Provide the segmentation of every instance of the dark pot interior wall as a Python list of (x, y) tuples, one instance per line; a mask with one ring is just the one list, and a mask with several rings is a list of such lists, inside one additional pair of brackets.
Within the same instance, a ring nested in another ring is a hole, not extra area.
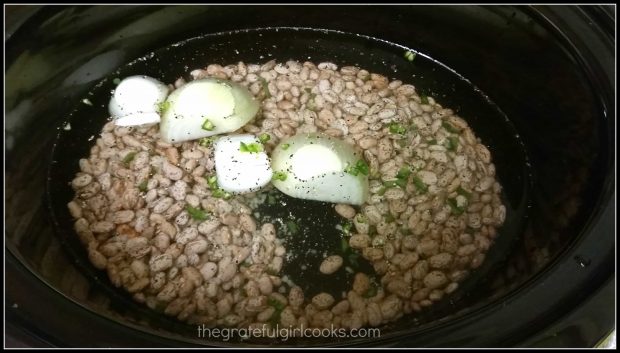
[[(601, 54), (609, 50), (594, 32), (591, 39), (578, 31), (552, 32), (544, 20), (580, 22), (585, 15), (574, 9), (491, 7), (330, 7), (329, 11), (316, 7), (150, 7), (111, 6), (70, 8), (54, 7), (39, 11), (7, 40), (6, 105), (6, 241), (11, 254), (52, 287), (85, 306), (121, 321), (140, 321), (145, 313), (136, 306), (126, 307), (127, 301), (85, 278), (54, 236), (44, 196), (47, 169), (58, 128), (84, 93), (98, 81), (125, 63), (156, 49), (196, 35), (233, 29), (275, 26), (296, 26), (334, 29), (374, 36), (413, 48), (449, 66), (476, 85), (503, 110), (517, 129), (531, 162), (532, 205), (526, 227), (501, 269), (480, 280), (474, 293), (462, 300), (463, 311), (481, 307), (498, 298), (506, 301), (506, 295), (523, 284), (532, 282), (558, 264), (560, 256), (583, 241), (586, 233), (597, 230), (604, 244), (613, 244), (613, 229), (606, 225), (595, 230), (590, 221), (597, 221), (613, 190), (613, 130), (615, 111), (612, 88), (606, 79), (611, 73), (602, 71), (614, 65), (603, 54), (594, 65), (586, 44), (601, 42)], [(568, 273), (590, 267), (600, 269), (593, 279), (588, 277), (588, 286), (597, 286), (610, 275), (614, 252), (606, 252), (596, 257), (581, 252), (563, 265)], [(442, 344), (430, 336), (427, 344)], [(561, 314), (550, 311), (549, 320)], [(566, 301), (578, 301), (580, 297), (573, 296)], [(450, 97), (445, 97), (446, 105), (450, 107)]]

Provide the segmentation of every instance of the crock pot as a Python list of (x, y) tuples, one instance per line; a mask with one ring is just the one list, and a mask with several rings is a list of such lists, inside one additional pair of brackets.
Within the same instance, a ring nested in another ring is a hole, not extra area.
[[(8, 6), (7, 10), (5, 89), (5, 264), (7, 345), (24, 346), (115, 347), (177, 347), (211, 345), (238, 345), (230, 342), (202, 341), (186, 326), (160, 318), (113, 288), (103, 275), (96, 275), (67, 248), (51, 214), (64, 211), (49, 199), (48, 172), (53, 161), (51, 150), (70, 113), (88, 91), (124, 64), (188, 38), (245, 29), (268, 28), (273, 32), (294, 28), (317, 29), (382, 40), (415, 49), (461, 75), (505, 114), (521, 140), (527, 157), (529, 204), (523, 215), (523, 226), (495, 262), (501, 264), (479, 276), (464, 295), (457, 297), (450, 306), (406, 318), (383, 328), (380, 339), (310, 340), (303, 345), (340, 345), (414, 347), (506, 347), (513, 346), (592, 347), (614, 329), (615, 303), (615, 49), (615, 8), (610, 6), (134, 6)], [(449, 99), (464, 92), (437, 84), (434, 89)], [(494, 132), (481, 126), (481, 134), (492, 137)], [(295, 56), (280, 49), (284, 60)], [(271, 342), (288, 346), (292, 342)]]

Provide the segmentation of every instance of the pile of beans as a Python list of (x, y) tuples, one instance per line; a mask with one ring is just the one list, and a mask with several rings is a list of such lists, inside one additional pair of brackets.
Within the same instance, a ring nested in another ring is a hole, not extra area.
[[(364, 326), (378, 326), (433, 304), (452, 292), (471, 270), (480, 266), (507, 213), (500, 199), (501, 187), (496, 180), (491, 155), (462, 118), (428, 97), (418, 95), (414, 86), (351, 66), (339, 67), (332, 63), (269, 62), (262, 64), (213, 65), (190, 72), (193, 78), (215, 77), (243, 83), (263, 103), (256, 119), (237, 132), (271, 135), (265, 147), (269, 153), (281, 139), (300, 133), (317, 131), (339, 138), (361, 149), (370, 169), (370, 198), (361, 208), (343, 204), (334, 205), (336, 212), (353, 225), (348, 244), (372, 264), (376, 274), (356, 273), (350, 290), (341, 299), (324, 292), (307, 299), (300, 287), (285, 284), (280, 273), (287, 252), (272, 223), (258, 224), (252, 215), (256, 192), (227, 199), (214, 197), (205, 177), (215, 173), (211, 147), (195, 141), (169, 145), (158, 139), (158, 126), (131, 128), (115, 126), (112, 121), (106, 124), (87, 158), (80, 160), (80, 171), (72, 182), (76, 197), (67, 205), (75, 221), (75, 229), (94, 266), (107, 272), (112, 284), (131, 293), (136, 300), (183, 321), (217, 326), (258, 327), (266, 325), (358, 328)], [(342, 267), (343, 260), (338, 254), (326, 257), (319, 268), (326, 278)], [(179, 78), (174, 86), (179, 87), (185, 82)]]

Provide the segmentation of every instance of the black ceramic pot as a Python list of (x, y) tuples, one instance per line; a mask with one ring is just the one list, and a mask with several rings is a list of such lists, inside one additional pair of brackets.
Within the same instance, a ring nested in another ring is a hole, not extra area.
[[(615, 100), (615, 26), (614, 7), (349, 6), (319, 7), (295, 6), (166, 6), (41, 7), (7, 6), (5, 101), (6, 192), (5, 199), (6, 320), (9, 343), (19, 344), (93, 347), (231, 345), (240, 343), (197, 338), (195, 328), (152, 313), (110, 285), (105, 275), (96, 271), (85, 259), (82, 249), (75, 245), (65, 205), (71, 197), (67, 183), (77, 168), (77, 159), (88, 153), (88, 137), (98, 131), (105, 120), (106, 91), (118, 74), (145, 73), (170, 82), (191, 68), (214, 62), (308, 59), (358, 65), (420, 86), (463, 114), (492, 151), (510, 210), (506, 224), (484, 266), (445, 304), (381, 328), (381, 339), (263, 341), (256, 344), (313, 345), (357, 345), (458, 347), (463, 346), (593, 346), (614, 328)], [(421, 53), (414, 68), (401, 57), (406, 47)], [(93, 97), (93, 111), (79, 104), (84, 97)], [(69, 133), (61, 128), (70, 120), (73, 128)], [(181, 45), (171, 45), (195, 36)]]

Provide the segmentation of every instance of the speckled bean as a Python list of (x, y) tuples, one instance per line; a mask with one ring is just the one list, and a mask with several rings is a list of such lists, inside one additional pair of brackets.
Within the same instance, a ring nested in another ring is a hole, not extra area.
[(343, 264), (343, 260), (341, 256), (336, 255), (332, 255), (324, 259), (320, 266), (320, 272), (324, 274), (332, 274), (336, 272), (342, 265)]

